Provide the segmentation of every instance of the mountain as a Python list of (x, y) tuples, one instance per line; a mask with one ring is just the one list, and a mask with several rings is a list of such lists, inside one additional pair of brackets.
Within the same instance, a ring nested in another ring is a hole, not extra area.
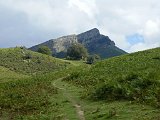
[(76, 42), (83, 44), (87, 49), (90, 54), (97, 54), (101, 56), (101, 58), (107, 58), (115, 56), (120, 56), (118, 55), (126, 54), (126, 52), (122, 50), (115, 45), (114, 41), (110, 40), (111, 39), (107, 36), (100, 34), (99, 30), (97, 28), (93, 28), (95, 29), (92, 29), (83, 33), (76, 35), (75, 34), (73, 35), (64, 36), (56, 39), (52, 39), (43, 43), (36, 45), (30, 48), (29, 49), (33, 51), (37, 51), (40, 45), (41, 46), (48, 46), (52, 51), (54, 56), (61, 58), (65, 57), (68, 47), (70, 47), (72, 43), (78, 43)]

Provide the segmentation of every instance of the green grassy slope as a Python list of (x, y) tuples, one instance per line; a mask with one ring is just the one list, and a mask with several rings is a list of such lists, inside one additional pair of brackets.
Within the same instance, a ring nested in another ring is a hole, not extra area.
[[(0, 119), (13, 120), (59, 120), (70, 119), (76, 120), (78, 119), (75, 108), (70, 100), (73, 99), (76, 103), (80, 105), (82, 110), (84, 111), (84, 115), (87, 120), (92, 120), (121, 119), (126, 120), (131, 119), (147, 120), (146, 119), (150, 120), (154, 119), (159, 118), (159, 110), (152, 107), (148, 106), (141, 105), (133, 102), (125, 101), (108, 102), (104, 101), (100, 101), (94, 102), (94, 101), (82, 98), (82, 93), (85, 93), (85, 89), (82, 87), (76, 87), (72, 84), (69, 84), (65, 81), (58, 79), (63, 78), (72, 73), (72, 72), (78, 70), (74, 66), (73, 68), (51, 73), (46, 74), (42, 76), (33, 77), (31, 78), (21, 79), (17, 81), (12, 81), (5, 83), (0, 83), (0, 109), (1, 107), (0, 115)], [(84, 66), (77, 68), (81, 71), (83, 67), (87, 69), (87, 66)], [(115, 110), (117, 114), (112, 114)], [(55, 88), (53, 84), (56, 84)]]
[[(24, 119), (31, 120), (57, 119), (63, 119), (61, 115), (62, 111), (61, 109), (62, 107), (59, 102), (59, 97), (56, 96), (61, 96), (56, 89), (51, 83), (53, 80), (67, 75), (67, 72), (62, 72), (64, 69), (70, 72), (73, 70), (67, 69), (74, 66), (74, 65), (79, 65), (84, 63), (80, 62), (76, 63), (76, 61), (68, 61), (55, 58), (45, 55), (19, 48), (11, 48), (9, 49), (0, 49), (0, 105), (0, 119), (7, 120), (20, 120)], [(45, 74), (35, 74), (34, 76), (30, 76), (31, 71), (33, 75), (33, 73), (47, 73)]]
[(159, 98), (160, 90), (160, 48), (155, 48), (157, 49), (153, 49), (135, 53), (121, 56), (105, 60), (98, 63), (92, 66), (91, 69), (86, 70), (86, 69), (74, 72), (71, 76), (66, 79), (72, 82), (87, 89), (87, 93), (86, 95), (91, 97), (92, 99), (101, 100), (118, 100), (123, 99), (134, 100), (140, 102), (145, 103), (156, 106), (156, 107), (160, 107), (160, 96)]
[[(50, 101), (52, 96), (56, 95), (57, 93), (57, 89), (52, 86), (50, 81), (45, 77), (44, 76), (40, 76), (38, 77), (34, 77), (22, 78), (18, 80), (14, 81), (4, 82), (5, 83), (0, 83), (0, 119), (7, 120), (18, 120), (27, 119), (34, 120), (32, 119), (43, 120), (49, 118), (54, 119), (55, 115), (56, 117), (56, 112), (58, 112), (58, 109), (56, 105)], [(53, 111), (55, 113), (52, 115)]]
[[(57, 103), (55, 102), (51, 102), (51, 98), (56, 96), (57, 94), (57, 89), (52, 86), (51, 82), (54, 78), (55, 76), (59, 77), (54, 73), (50, 75), (52, 75), (52, 77), (38, 74), (37, 73), (44, 73), (60, 71), (73, 65), (72, 63), (64, 60), (62, 60), (45, 55), (20, 48), (8, 48), (6, 49), (0, 49), (0, 119), (6, 120), (15, 119), (13, 120), (22, 119), (35, 119), (39, 120), (50, 119), (56, 119), (58, 113), (59, 115), (59, 106), (55, 104)], [(34, 75), (32, 74), (36, 73), (34, 76), (30, 76), (30, 74)]]
[[(127, 101), (121, 101), (123, 100), (109, 102), (103, 101), (95, 101), (88, 99), (86, 99), (81, 96), (85, 91), (86, 90), (81, 87), (77, 87), (72, 84), (68, 84), (66, 81), (56, 80), (55, 82), (57, 87), (62, 88), (64, 89), (59, 89), (60, 91), (64, 91), (64, 92), (66, 96), (63, 96), (63, 99), (68, 98), (66, 97), (70, 96), (70, 98), (75, 100), (75, 102), (81, 106), (81, 110), (85, 111), (84, 112), (84, 115), (86, 120), (128, 120), (158, 120), (160, 116), (160, 112), (159, 109), (155, 109), (154, 107), (136, 103), (135, 102)], [(61, 108), (64, 110), (63, 114), (67, 116), (71, 115), (71, 110), (75, 108), (70, 107), (70, 109), (67, 108), (67, 105), (72, 103), (66, 102), (61, 102), (61, 104), (65, 107)], [(68, 119), (70, 119), (69, 117)]]
[[(12, 74), (7, 74), (6, 72), (6, 76), (3, 76), (3, 80), (7, 81), (9, 82), (1, 82), (0, 85), (0, 119), (7, 120), (64, 120), (66, 116), (62, 113), (68, 114), (64, 112), (64, 106), (70, 111), (67, 111), (70, 117), (72, 118), (76, 117), (75, 112), (71, 105), (67, 103), (65, 98), (63, 98), (63, 93), (58, 93), (57, 88), (52, 85), (53, 80), (57, 80), (58, 79), (66, 76), (71, 73), (71, 72), (76, 70), (77, 65), (76, 67), (70, 67), (70, 69), (59, 70), (59, 71), (48, 73), (43, 75), (39, 75), (30, 77), (21, 75), (19, 73), (18, 80), (16, 77), (17, 73), (13, 72), (15, 75), (15, 79), (10, 80), (9, 76), (10, 77), (12, 77)], [(3, 68), (4, 69), (8, 70), (9, 69)], [(0, 76), (2, 75), (0, 72)], [(76, 62), (73, 63), (76, 64)]]
[(18, 80), (19, 79), (28, 77), (28, 76), (21, 74), (19, 74), (15, 72), (1, 66), (0, 67), (0, 83), (9, 81)]
[[(9, 50), (19, 53), (23, 51), (19, 48), (12, 49), (2, 49), (7, 53), (7, 57), (3, 57), (6, 61), (0, 69), (0, 78), (2, 82), (0, 84), (0, 119), (13, 120), (52, 120), (77, 119), (75, 108), (70, 101), (70, 97), (80, 104), (85, 116), (86, 120), (92, 120), (121, 119), (126, 120), (130, 119), (159, 120), (159, 109), (149, 106), (143, 104), (153, 105), (159, 108), (160, 100), (160, 83), (159, 85), (160, 71), (159, 67), (160, 61), (160, 50), (159, 48), (113, 58), (102, 61), (92, 66), (83, 64), (82, 62), (61, 60), (53, 58), (53, 64), (60, 66), (60, 68), (52, 69), (41, 69), (41, 72), (55, 71), (42, 75), (38, 75), (30, 77), (18, 73), (29, 73), (24, 67), (31, 68), (28, 65), (23, 63), (21, 58), (22, 56), (17, 57), (15, 53), (17, 59), (13, 60), (8, 58), (13, 58), (13, 53), (7, 52), (5, 51)], [(32, 52), (31, 53), (33, 58), (25, 60), (32, 63), (36, 67), (40, 65), (33, 62), (37, 60), (35, 56), (42, 55)], [(44, 55), (42, 64), (48, 63), (48, 56)], [(17, 65), (15, 70), (13, 66), (10, 61), (13, 61), (13, 65)], [(74, 66), (68, 68), (68, 62)], [(14, 61), (19, 61), (21, 67)], [(37, 68), (36, 70), (31, 67), (37, 74)], [(68, 69), (61, 69), (66, 67)], [(58, 65), (62, 63), (62, 66)], [(10, 71), (9, 69), (13, 70), (15, 71)], [(86, 98), (92, 98), (92, 100)]]
[(0, 66), (3, 66), (10, 69), (10, 70), (15, 71), (20, 73), (29, 74), (40, 73), (44, 73), (53, 71), (65, 68), (66, 67), (71, 63), (54, 58), (50, 56), (49, 56), (34, 52), (21, 48), (8, 48), (6, 49), (0, 49)]
[[(81, 95), (85, 92), (86, 88), (80, 87), (76, 87), (72, 84), (69, 84), (65, 81), (59, 79), (65, 77), (69, 75), (73, 76), (72, 72), (80, 73), (84, 70), (89, 70), (90, 66), (81, 64), (81, 66), (77, 66), (67, 69), (48, 74), (35, 76), (36, 77), (23, 78), (17, 81), (12, 81), (5, 83), (0, 83), (0, 106), (1, 110), (0, 113), (0, 119), (13, 120), (52, 120), (77, 119), (76, 109), (69, 100), (71, 98), (75, 100), (81, 107), (84, 113), (86, 120), (92, 120), (121, 119), (126, 120), (131, 119), (147, 120), (146, 119), (150, 120), (159, 118), (159, 110), (152, 107), (141, 105), (133, 102), (127, 101), (119, 101), (113, 102), (99, 101), (95, 102), (91, 100), (85, 99)], [(117, 114), (112, 114), (115, 110)], [(56, 86), (54, 88), (53, 82)], [(76, 62), (73, 63), (76, 64)]]

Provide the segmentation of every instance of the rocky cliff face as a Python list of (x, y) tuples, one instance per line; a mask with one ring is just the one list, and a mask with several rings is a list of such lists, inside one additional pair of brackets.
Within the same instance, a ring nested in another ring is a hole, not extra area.
[(106, 58), (116, 56), (123, 54), (127, 53), (126, 52), (122, 50), (115, 46), (115, 45), (114, 41), (110, 40), (108, 36), (102, 35), (100, 33), (98, 29), (97, 28), (93, 28), (95, 29), (92, 29), (83, 33), (76, 35), (70, 35), (61, 37), (56, 39), (52, 39), (48, 41), (32, 47), (28, 49), (34, 50), (32, 51), (37, 51), (39, 47), (40, 46), (45, 45), (43, 46), (48, 46), (52, 51), (55, 56), (62, 58), (66, 56), (66, 52), (68, 48), (69, 47), (70, 47), (72, 43), (76, 43), (78, 42), (82, 44), (87, 48), (89, 53), (92, 54), (97, 54), (101, 56), (102, 58)]
[(78, 35), (77, 36), (80, 43), (85, 43), (85, 42), (90, 40), (94, 41), (99, 35), (100, 37), (100, 33), (98, 29), (97, 28), (93, 28), (95, 29), (92, 29), (83, 33), (82, 33)]
[(78, 41), (77, 36), (75, 35), (71, 35), (67, 36), (61, 37), (57, 39), (53, 39), (52, 42), (53, 40), (52, 49), (54, 53), (64, 52), (67, 52), (67, 48), (70, 47), (71, 44), (73, 43), (77, 43)]
[(115, 46), (115, 45), (114, 41), (111, 41), (108, 36), (101, 35), (98, 29), (94, 28), (94, 29), (88, 31), (80, 34), (78, 36), (77, 34), (78, 40), (78, 41), (84, 45), (85, 45), (85, 47), (89, 50), (87, 51), (92, 52), (94, 50), (95, 52), (95, 50), (100, 48), (100, 47), (104, 48), (108, 46)]
[(61, 58), (65, 57), (65, 55), (67, 51), (67, 49), (72, 45), (70, 44), (77, 43), (78, 41), (77, 36), (75, 35), (67, 35), (69, 36), (64, 36), (56, 39), (52, 39), (48, 41), (32, 47), (28, 49), (35, 51), (37, 51), (40, 45), (41, 46), (48, 46), (52, 51), (53, 55)]

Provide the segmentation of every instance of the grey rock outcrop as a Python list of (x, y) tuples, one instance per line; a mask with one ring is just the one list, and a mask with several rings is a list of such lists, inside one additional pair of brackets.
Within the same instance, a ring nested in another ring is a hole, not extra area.
[(115, 45), (114, 41), (110, 40), (109, 36), (101, 35), (98, 29), (97, 28), (93, 28), (95, 29), (92, 29), (83, 33), (76, 35), (70, 35), (61, 37), (56, 39), (52, 39), (48, 41), (32, 47), (28, 49), (35, 51), (37, 51), (40, 45), (41, 46), (48, 46), (52, 51), (54, 56), (62, 58), (66, 56), (67, 49), (74, 43), (78, 43), (76, 42), (83, 44), (87, 49), (90, 54), (97, 54), (101, 56), (103, 58), (107, 58), (120, 55), (123, 54), (127, 53), (126, 52), (122, 50), (115, 46)]

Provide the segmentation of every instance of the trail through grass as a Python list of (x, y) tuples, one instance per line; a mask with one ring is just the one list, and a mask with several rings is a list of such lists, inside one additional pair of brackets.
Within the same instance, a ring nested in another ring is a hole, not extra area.
[[(77, 87), (63, 80), (64, 77), (63, 77), (53, 81), (52, 85), (57, 88), (58, 88), (59, 92), (59, 98), (57, 98), (58, 100), (63, 99), (63, 107), (63, 111), (65, 115), (65, 118), (71, 120), (85, 120), (83, 119), (90, 120), (118, 120), (158, 120), (160, 117), (159, 115), (160, 113), (159, 109), (155, 109), (155, 108), (150, 106), (139, 104), (135, 103), (137, 102), (125, 101), (113, 101), (109, 102), (105, 101), (94, 101), (82, 98), (82, 93), (86, 92), (85, 91), (83, 88)], [(67, 104), (64, 104), (64, 102), (67, 102)]]
[(76, 97), (72, 95), (69, 89), (67, 89), (68, 87), (66, 83), (61, 81), (64, 79), (62, 78), (60, 78), (58, 79), (53, 82), (53, 86), (56, 88), (58, 88), (67, 99), (70, 103), (73, 107), (74, 105), (74, 108), (76, 112), (75, 118), (76, 116), (77, 118), (77, 119), (81, 120), (85, 120), (84, 113), (84, 112), (81, 107), (82, 106), (78, 103), (79, 102), (75, 100), (77, 99), (73, 97)]
[[(87, 65), (82, 62), (61, 60), (29, 51), (25, 51), (25, 55), (20, 47), (15, 49), (0, 50), (1, 55), (0, 79), (0, 120), (66, 120), (108, 120), (160, 120), (160, 112), (158, 108), (158, 104), (160, 107), (160, 96), (159, 98), (160, 90), (160, 68), (159, 70), (160, 62), (160, 49), (155, 49), (148, 51), (140, 52), (124, 56), (112, 58), (92, 65)], [(31, 74), (34, 76), (29, 76), (31, 71), (37, 74)], [(129, 97), (134, 99), (125, 99)], [(151, 107), (153, 103), (155, 107)], [(99, 98), (94, 100), (93, 98)]]
[(107, 101), (114, 100), (122, 100), (135, 101), (138, 103), (146, 104), (160, 108), (160, 95), (159, 97), (160, 91), (160, 48), (155, 48), (157, 49), (153, 49), (134, 53), (117, 57), (112, 58), (104, 60), (92, 65), (90, 69), (84, 69), (77, 71), (73, 71), (69, 77), (65, 79), (75, 85), (79, 87), (83, 86), (82, 87), (87, 90), (87, 98), (89, 95), (91, 99), (100, 100), (109, 100)]

